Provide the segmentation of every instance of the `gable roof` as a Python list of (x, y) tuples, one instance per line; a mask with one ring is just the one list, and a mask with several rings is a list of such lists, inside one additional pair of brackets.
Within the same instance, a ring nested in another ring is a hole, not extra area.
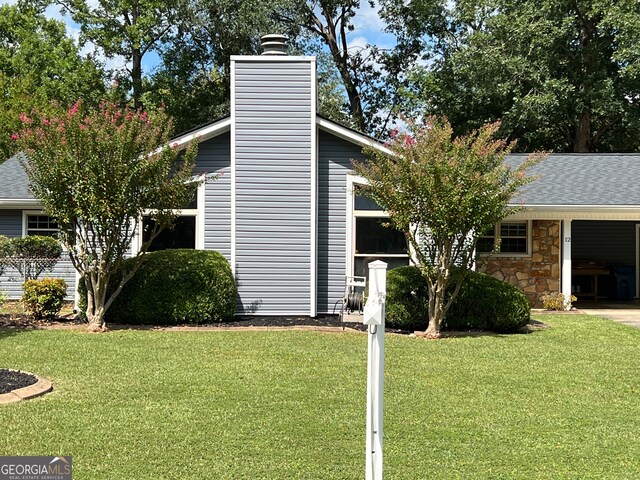
[(5, 205), (22, 205), (26, 206), (39, 204), (29, 187), (27, 174), (22, 166), (21, 161), (24, 157), (20, 152), (0, 165), (0, 206)]
[[(524, 187), (513, 203), (528, 206), (548, 206), (552, 207), (563, 206), (598, 206), (605, 207), (640, 206), (640, 154), (612, 154), (590, 153), (588, 154), (552, 154), (529, 170), (530, 174), (537, 177), (534, 182)], [(527, 158), (527, 154), (514, 154), (507, 157), (507, 162), (515, 166), (520, 164)]]

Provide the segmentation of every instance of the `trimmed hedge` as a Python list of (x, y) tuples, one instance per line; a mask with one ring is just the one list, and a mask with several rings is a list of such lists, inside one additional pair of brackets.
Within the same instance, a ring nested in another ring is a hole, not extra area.
[[(517, 287), (484, 274), (469, 271), (458, 294), (447, 314), (441, 329), (446, 330), (486, 330), (503, 333), (516, 332), (528, 323), (530, 316), (530, 306), (527, 297)], [(409, 266), (388, 271), (387, 285), (386, 326), (406, 330), (426, 330), (428, 323), (428, 288), (417, 267)]]
[[(163, 325), (198, 324), (223, 321), (232, 318), (236, 309), (236, 285), (228, 262), (220, 253), (213, 251), (179, 249), (146, 253), (144, 263), (123, 289), (106, 313), (106, 321), (114, 323)], [(80, 308), (86, 311), (86, 290), (80, 294), (84, 301)], [(118, 281), (117, 274), (110, 287), (114, 289)], [(85, 282), (80, 282), (83, 290)]]
[(23, 291), (22, 299), (26, 312), (38, 319), (46, 318), (51, 319), (57, 317), (62, 308), (66, 294), (67, 286), (66, 282), (62, 279), (58, 278), (45, 278), (38, 280), (27, 280), (22, 284)]

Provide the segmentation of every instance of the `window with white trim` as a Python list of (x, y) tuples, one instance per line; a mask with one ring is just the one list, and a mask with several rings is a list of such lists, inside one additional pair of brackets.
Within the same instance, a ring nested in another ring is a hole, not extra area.
[(495, 244), (499, 241), (499, 246), (498, 254), (509, 255), (529, 255), (530, 226), (528, 221), (521, 222), (503, 222), (488, 231), (478, 240), (476, 248), (479, 254), (493, 252)]
[(409, 265), (409, 258), (407, 244), (404, 233), (388, 225), (389, 221), (388, 215), (372, 200), (361, 193), (358, 186), (354, 186), (353, 201), (353, 226), (352, 233), (353, 275), (360, 276), (368, 276), (368, 264), (375, 260), (382, 260), (388, 264), (388, 269)]
[[(148, 252), (171, 249), (193, 249), (200, 248), (198, 239), (200, 235), (202, 216), (199, 206), (201, 202), (199, 191), (184, 209), (176, 210), (178, 215), (172, 226), (164, 229), (156, 236), (148, 249)], [(142, 217), (141, 230), (142, 243), (148, 241), (155, 224), (150, 212)]]
[(59, 225), (52, 217), (39, 213), (25, 213), (26, 221), (26, 228), (25, 232), (26, 236), (45, 236), (58, 237)]

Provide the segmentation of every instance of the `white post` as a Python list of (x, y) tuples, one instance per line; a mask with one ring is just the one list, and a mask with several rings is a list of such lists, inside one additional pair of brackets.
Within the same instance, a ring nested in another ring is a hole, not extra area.
[(572, 236), (571, 225), (572, 219), (562, 219), (562, 258), (561, 289), (567, 303), (569, 305), (572, 293), (572, 269), (571, 236)]
[(366, 480), (382, 480), (383, 464), (383, 404), (384, 382), (384, 339), (385, 317), (386, 282), (387, 264), (381, 261), (369, 262), (369, 283), (368, 298), (363, 310), (364, 324), (368, 326), (368, 356), (367, 379), (366, 446)]

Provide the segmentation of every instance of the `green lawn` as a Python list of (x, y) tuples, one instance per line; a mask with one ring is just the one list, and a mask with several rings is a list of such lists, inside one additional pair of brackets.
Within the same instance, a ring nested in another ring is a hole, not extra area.
[[(288, 331), (264, 332), (184, 332), (116, 331), (101, 335), (75, 331), (0, 331), (0, 366), (37, 372), (54, 381), (57, 391), (38, 399), (0, 407), (0, 455), (73, 455), (75, 479), (364, 479), (364, 441), (366, 338), (363, 334)], [(640, 331), (594, 317), (566, 315), (540, 317), (553, 328), (526, 335), (467, 337), (434, 341), (387, 335), (385, 417), (385, 479), (488, 478), (493, 479), (640, 478)]]

